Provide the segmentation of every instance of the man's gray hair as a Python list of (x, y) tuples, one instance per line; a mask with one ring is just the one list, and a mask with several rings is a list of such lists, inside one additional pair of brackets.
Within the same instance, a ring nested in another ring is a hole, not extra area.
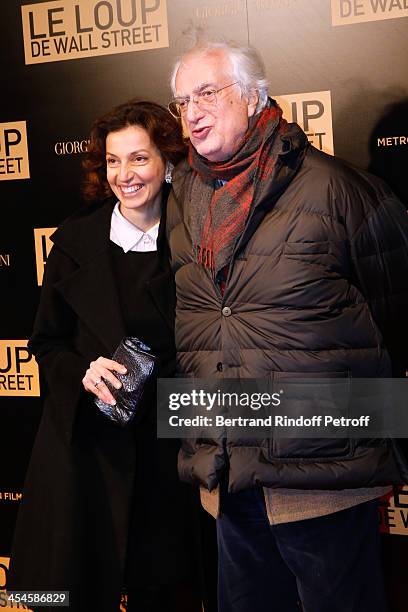
[(268, 97), (268, 83), (265, 77), (265, 69), (264, 64), (257, 50), (249, 46), (240, 46), (234, 43), (220, 42), (201, 42), (196, 45), (179, 58), (174, 66), (171, 78), (171, 88), (174, 96), (176, 93), (176, 89), (175, 85), (177, 73), (185, 57), (190, 56), (205, 56), (217, 51), (223, 52), (231, 64), (233, 73), (231, 76), (239, 83), (243, 95), (247, 98), (254, 89), (258, 92), (259, 98), (255, 113), (258, 113), (266, 106)]

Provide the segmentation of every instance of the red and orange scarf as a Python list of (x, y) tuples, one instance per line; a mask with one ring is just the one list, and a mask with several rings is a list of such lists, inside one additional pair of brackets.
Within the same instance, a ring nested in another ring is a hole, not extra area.
[[(281, 108), (271, 99), (268, 104), (251, 122), (241, 147), (229, 160), (217, 163), (213, 163), (200, 156), (190, 143), (188, 162), (195, 172), (189, 195), (190, 227), (195, 260), (211, 270), (214, 276), (230, 263), (235, 245), (243, 231), (250, 212), (257, 203), (264, 192), (266, 186), (275, 182), (273, 192), (279, 191), (279, 156), (284, 150), (286, 143), (280, 138), (288, 132), (288, 123), (283, 119)], [(219, 188), (214, 188), (217, 179), (227, 182)], [(287, 173), (284, 173), (283, 183), (287, 182)]]

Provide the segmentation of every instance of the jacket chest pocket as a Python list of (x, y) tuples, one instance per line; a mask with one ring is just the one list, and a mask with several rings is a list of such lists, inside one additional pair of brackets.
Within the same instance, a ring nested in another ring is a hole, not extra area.
[(345, 419), (350, 418), (351, 378), (348, 370), (338, 372), (316, 372), (312, 373), (276, 372), (271, 373), (274, 391), (280, 394), (281, 402), (274, 412), (274, 427), (268, 441), (268, 460), (276, 460), (314, 462), (330, 461), (351, 457), (355, 447), (354, 440), (348, 436), (348, 427), (339, 423), (346, 423)]
[(325, 265), (330, 254), (330, 245), (329, 241), (321, 241), (319, 242), (285, 242), (283, 246), (283, 253), (286, 258), (306, 263), (321, 265)]

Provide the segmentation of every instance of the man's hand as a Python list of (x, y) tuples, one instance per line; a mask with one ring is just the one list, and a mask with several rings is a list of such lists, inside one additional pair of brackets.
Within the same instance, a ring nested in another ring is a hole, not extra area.
[(85, 390), (93, 394), (106, 403), (114, 406), (116, 402), (104, 381), (109, 381), (115, 388), (119, 389), (122, 385), (120, 381), (111, 372), (117, 372), (125, 375), (127, 371), (125, 367), (113, 360), (100, 356), (96, 361), (92, 361), (89, 366), (82, 381)]

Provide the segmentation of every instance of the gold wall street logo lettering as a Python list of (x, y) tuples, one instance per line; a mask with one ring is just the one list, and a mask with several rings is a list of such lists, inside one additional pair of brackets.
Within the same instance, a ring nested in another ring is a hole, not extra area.
[(331, 0), (332, 25), (335, 26), (371, 21), (383, 20), (408, 16), (408, 0)]
[(10, 254), (8, 253), (0, 253), (0, 268), (6, 268), (10, 267)]
[(35, 228), (34, 232), (35, 254), (36, 258), (37, 280), (39, 286), (43, 285), (42, 284), (45, 266), (48, 256), (53, 244), (50, 238), (56, 229), (55, 227), (53, 228)]
[(84, 140), (66, 141), (62, 141), (56, 142), (54, 146), (54, 150), (55, 154), (59, 156), (64, 155), (68, 155), (85, 153), (87, 152), (90, 141), (89, 139), (82, 139)]
[(379, 507), (380, 515), (380, 532), (398, 535), (404, 535), (408, 536), (408, 486), (404, 486), (402, 487), (394, 487), (393, 492), (385, 497), (381, 498)]
[(27, 340), (0, 340), (0, 396), (12, 396), (16, 397), (31, 396), (40, 396), (40, 390), (38, 366), (34, 358), (29, 351), (27, 347)]
[(9, 568), (10, 561), (9, 557), (0, 557), (0, 607), (2, 611), (6, 612), (10, 611), (15, 612), (16, 609), (25, 610), (32, 612), (30, 608), (23, 604), (14, 603), (14, 605), (8, 604), (8, 601), (6, 593), (7, 585), (7, 580)]
[(1, 557), (0, 555), (0, 589), (2, 590), (6, 588), (7, 584), (7, 576), (9, 565), (9, 558), (7, 557)]
[(0, 123), (0, 180), (26, 179), (30, 178), (27, 138), (26, 121), (14, 121), (16, 122)]
[(54, 0), (22, 6), (22, 21), (26, 64), (31, 64), (82, 58), (87, 57), (169, 47), (167, 12), (166, 0), (75, 0)]
[(408, 136), (399, 135), (401, 136), (393, 136), (377, 137), (377, 147), (391, 147), (408, 145)]
[(331, 91), (316, 92), (273, 96), (281, 107), (285, 118), (290, 122), (295, 122), (300, 125), (307, 135), (310, 142), (317, 148), (329, 154), (334, 155), (331, 98)]

